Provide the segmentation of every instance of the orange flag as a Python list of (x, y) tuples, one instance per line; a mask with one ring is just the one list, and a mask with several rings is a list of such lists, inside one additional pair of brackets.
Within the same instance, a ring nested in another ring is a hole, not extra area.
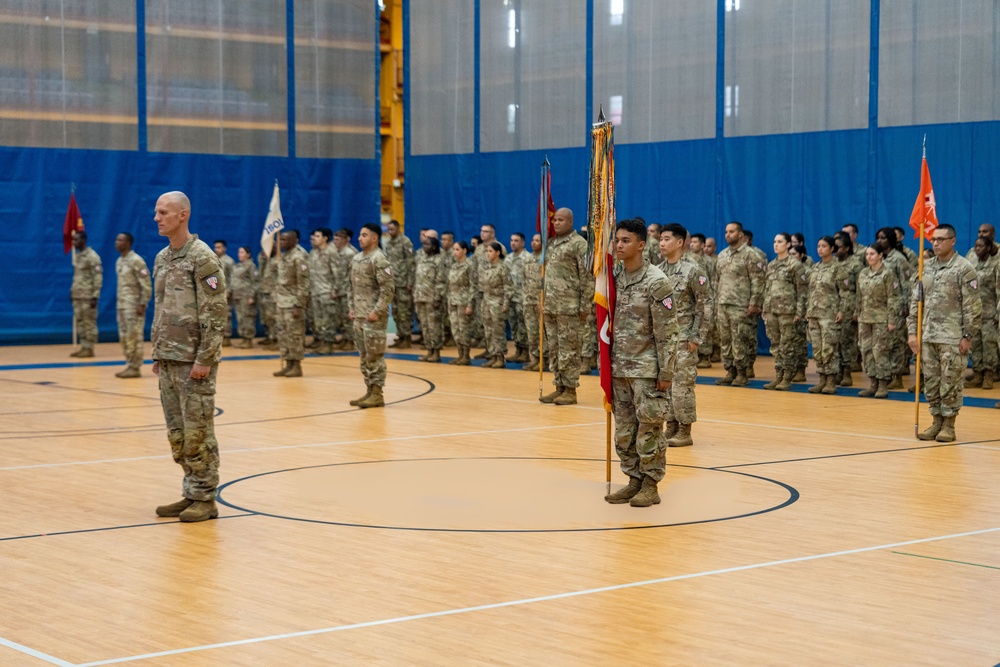
[(936, 213), (936, 203), (927, 162), (925, 156), (922, 160), (920, 190), (912, 211), (910, 219), (910, 225), (915, 231), (915, 238), (920, 238), (922, 227), (924, 237), (928, 239), (939, 225)]
[(64, 219), (63, 233), (64, 249), (64, 254), (69, 253), (72, 246), (72, 237), (74, 232), (79, 231), (84, 231), (85, 227), (76, 202), (74, 193), (71, 193), (70, 199), (66, 215)]

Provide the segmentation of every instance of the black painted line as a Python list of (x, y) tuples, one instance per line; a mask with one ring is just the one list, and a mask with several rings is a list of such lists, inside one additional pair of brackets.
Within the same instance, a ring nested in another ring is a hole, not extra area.
[(909, 553), (905, 552), (893, 551), (891, 553), (908, 556), (945, 562), (972, 566), (996, 570), (1000, 570), (1000, 567), (982, 564), (956, 560)]
[[(6, 537), (0, 538), (0, 542), (39, 538), (91, 533), (155, 526), (179, 524), (183, 523), (178, 520), (169, 520), (146, 523), (114, 526), (99, 528), (83, 529), (34, 534)], [(254, 512), (249, 512), (242, 514), (237, 514), (217, 517), (218, 520), (243, 517), (244, 516), (255, 516)]]
[(788, 459), (721, 466), (715, 466), (714, 469), (725, 469), (779, 464), (784, 463), (801, 462), (878, 454), (904, 452), (940, 448), (1000, 442), (1000, 439), (990, 439), (988, 440), (973, 441), (958, 443), (948, 443), (900, 448), (847, 453)]

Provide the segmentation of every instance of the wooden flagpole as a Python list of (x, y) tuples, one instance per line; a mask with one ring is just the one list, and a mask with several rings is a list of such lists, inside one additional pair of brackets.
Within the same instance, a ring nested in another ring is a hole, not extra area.
[[(922, 336), (923, 312), (924, 297), (923, 288), (924, 254), (924, 244), (926, 232), (926, 207), (925, 215), (920, 224), (920, 239), (918, 261), (917, 302), (917, 318), (916, 335), (917, 345), (915, 365), (915, 381), (914, 394), (915, 398), (914, 411), (914, 430), (915, 436), (919, 436), (919, 415), (921, 384)], [(926, 159), (926, 133), (923, 140), (923, 148), (922, 161)], [(920, 169), (923, 170), (923, 162)]]

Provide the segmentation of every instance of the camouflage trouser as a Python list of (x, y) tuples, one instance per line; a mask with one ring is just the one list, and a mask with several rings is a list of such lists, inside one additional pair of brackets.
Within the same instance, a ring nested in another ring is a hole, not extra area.
[(118, 309), (117, 314), (118, 333), (128, 368), (139, 370), (143, 362), (143, 349), (145, 317), (137, 315), (133, 306), (125, 309)]
[(224, 330), (224, 338), (231, 338), (233, 333), (233, 307), (231, 298), (227, 298), (227, 318)]
[(250, 303), (248, 298), (244, 298), (235, 300), (235, 308), (237, 316), (237, 324), (239, 338), (250, 339), (256, 335), (256, 326), (257, 308), (256, 303)]
[(808, 323), (804, 318), (794, 325), (793, 357), (794, 363), (794, 370), (803, 369), (808, 365), (809, 354), (808, 329)]
[(962, 373), (966, 367), (966, 356), (960, 354), (958, 344), (929, 343), (922, 341), (922, 371), (925, 382), (923, 390), (930, 408), (930, 414), (947, 417), (956, 416), (962, 406), (963, 384)]
[(839, 343), (840, 337), (840, 324), (833, 319), (809, 318), (809, 328), (813, 349), (813, 356), (816, 366), (817, 372), (822, 375), (837, 375), (840, 371)]
[(539, 360), (539, 345), (540, 333), (539, 326), (541, 321), (540, 318), (539, 303), (533, 303), (523, 304), (523, 311), (528, 352), (532, 360)]
[(484, 331), (482, 317), (482, 293), (475, 293), (473, 300), (473, 311), (470, 326), (470, 339), (482, 341), (484, 335)]
[(415, 305), (422, 335), (422, 340), (427, 350), (440, 350), (443, 343), (443, 313), (441, 307), (430, 302), (417, 302)]
[(840, 334), (839, 351), (841, 368), (843, 371), (850, 372), (858, 357), (859, 351), (859, 325), (857, 321), (846, 319), (840, 325)]
[(412, 292), (408, 289), (404, 287), (398, 287), (395, 291), (392, 303), (392, 315), (396, 330), (397, 336), (407, 336), (412, 335), (413, 329), (413, 305)]
[(484, 335), (484, 345), (490, 357), (494, 357), (501, 354), (505, 355), (507, 350), (507, 343), (505, 327), (506, 323), (506, 314), (499, 309), (502, 304), (493, 302), (490, 298), (484, 298), (482, 305), (482, 320)]
[(760, 314), (750, 316), (753, 331), (752, 344), (749, 353), (749, 359), (748, 366), (753, 366), (756, 361), (759, 344), (759, 322), (761, 318)]
[(265, 329), (266, 337), (271, 340), (277, 340), (278, 336), (277, 307), (273, 295), (269, 293), (260, 293), (261, 319)]
[(349, 317), (349, 304), (346, 296), (339, 296), (334, 299), (335, 305), (335, 313), (334, 330), (335, 334), (342, 334), (345, 340), (350, 341), (354, 341), (354, 335), (353, 324)]
[(615, 426), (615, 444), (622, 472), (630, 477), (638, 479), (648, 476), (658, 483), (665, 475), (665, 441), (662, 429), (669, 399), (665, 393), (656, 391), (656, 378), (626, 378), (612, 377), (612, 397)]
[(597, 356), (598, 350), (596, 320), (596, 308), (592, 305), (586, 321), (583, 325), (581, 336), (581, 356), (586, 359)]
[(331, 343), (335, 340), (335, 334), (334, 325), (336, 304), (331, 296), (328, 294), (321, 296), (311, 296), (310, 303), (312, 318), (312, 328), (313, 334), (320, 342)]
[(724, 368), (746, 369), (750, 363), (751, 355), (756, 348), (756, 317), (747, 315), (745, 307), (732, 305), (720, 305), (718, 311), (718, 322)]
[(544, 318), (545, 334), (550, 360), (550, 366), (554, 375), (553, 385), (574, 388), (579, 387), (581, 332), (582, 325), (579, 314), (561, 315), (545, 313)]
[(219, 453), (214, 431), (215, 396), (218, 365), (213, 365), (208, 377), (196, 381), (189, 377), (194, 363), (171, 361), (159, 361), (159, 387), (173, 458), (182, 468), (184, 473), (182, 492), (184, 498), (197, 501), (206, 501), (214, 499), (219, 480)]
[(508, 311), (508, 321), (511, 332), (511, 337), (517, 347), (522, 348), (527, 346), (528, 335), (527, 334), (524, 309), (521, 303), (511, 302)]
[(304, 356), (305, 328), (305, 316), (304, 309), (298, 309), (299, 314), (295, 315), (295, 308), (279, 308), (278, 342), (281, 358), (287, 361), (301, 360)]
[(98, 332), (97, 321), (98, 309), (91, 306), (91, 299), (72, 299), (74, 317), (76, 322), (77, 334), (81, 347), (85, 349), (93, 349), (98, 339)]
[(900, 373), (905, 365), (908, 369), (911, 352), (907, 340), (908, 336), (906, 327), (903, 327), (892, 334), (892, 344), (890, 350), (890, 365), (893, 373)]
[(387, 319), (381, 319), (376, 322), (370, 322), (363, 318), (356, 318), (353, 322), (354, 340), (359, 351), (361, 371), (367, 387), (376, 386), (384, 386), (386, 377), (386, 365), (384, 356), (386, 344)]
[(457, 345), (467, 347), (471, 345), (471, 333), (472, 315), (466, 315), (465, 310), (466, 307), (462, 305), (451, 305), (449, 308), (449, 318), (451, 327), (452, 335)]
[[(698, 354), (702, 356), (710, 356), (718, 334), (717, 326), (711, 326), (711, 333), (704, 342), (699, 346)], [(715, 322), (717, 318), (715, 313), (713, 301), (713, 306), (709, 307), (707, 303), (705, 308), (704, 315), (705, 320), (709, 322)]]
[(676, 349), (675, 366), (673, 379), (669, 393), (669, 400), (667, 406), (666, 420), (689, 424), (697, 422), (695, 388), (697, 373), (698, 352), (689, 352), (687, 342), (678, 342)]
[(972, 342), (971, 355), (972, 367), (974, 371), (992, 370), (997, 367), (998, 357), (998, 334), (996, 324), (992, 318), (983, 317), (981, 330), (975, 332)]
[(774, 359), (776, 371), (796, 371), (796, 352), (795, 345), (797, 340), (796, 325), (793, 314), (783, 314), (767, 313), (765, 320), (766, 334), (770, 341), (770, 351)]
[(861, 322), (858, 326), (859, 339), (862, 356), (864, 373), (869, 377), (873, 377), (880, 380), (890, 380), (897, 370), (890, 363), (890, 351), (897, 336), (896, 331), (890, 332), (888, 328), (888, 323), (867, 323)]

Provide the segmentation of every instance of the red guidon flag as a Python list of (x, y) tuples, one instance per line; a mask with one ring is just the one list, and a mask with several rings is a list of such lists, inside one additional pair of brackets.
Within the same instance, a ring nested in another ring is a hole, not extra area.
[(913, 208), (910, 219), (910, 225), (915, 231), (915, 238), (920, 238), (922, 228), (924, 238), (929, 238), (938, 226), (938, 220), (936, 214), (936, 203), (926, 158), (922, 158), (920, 190)]
[(612, 386), (611, 363), (611, 353), (613, 337), (613, 315), (615, 311), (616, 293), (613, 277), (610, 272), (615, 264), (609, 246), (605, 251), (604, 261), (595, 283), (596, 322), (598, 331), (600, 381), (604, 394), (604, 404), (606, 411), (611, 411)]
[(75, 194), (71, 193), (70, 199), (64, 222), (63, 230), (64, 254), (69, 253), (72, 247), (72, 237), (74, 232), (85, 230), (83, 221), (75, 199)]

